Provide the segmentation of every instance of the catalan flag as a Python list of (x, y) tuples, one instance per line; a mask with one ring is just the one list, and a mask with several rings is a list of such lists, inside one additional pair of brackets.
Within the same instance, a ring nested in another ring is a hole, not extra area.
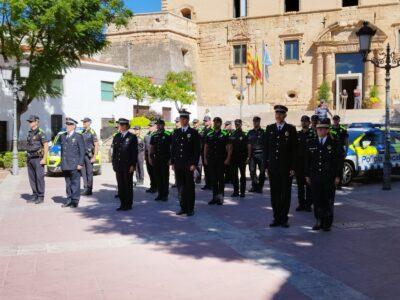
[(255, 63), (253, 58), (250, 53), (250, 51), (247, 51), (247, 69), (248, 73), (252, 76), (252, 83), (253, 85), (256, 79), (255, 72)]

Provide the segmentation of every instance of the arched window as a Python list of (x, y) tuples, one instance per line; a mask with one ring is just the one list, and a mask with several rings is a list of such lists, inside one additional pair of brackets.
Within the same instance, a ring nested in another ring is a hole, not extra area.
[(192, 19), (192, 11), (188, 8), (183, 8), (181, 11), (182, 16), (188, 19)]

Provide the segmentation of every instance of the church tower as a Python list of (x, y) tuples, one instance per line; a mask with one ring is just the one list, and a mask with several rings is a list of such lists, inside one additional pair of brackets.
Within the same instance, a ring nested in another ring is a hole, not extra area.
[(167, 11), (168, 9), (168, 0), (161, 0), (161, 10), (163, 11)]

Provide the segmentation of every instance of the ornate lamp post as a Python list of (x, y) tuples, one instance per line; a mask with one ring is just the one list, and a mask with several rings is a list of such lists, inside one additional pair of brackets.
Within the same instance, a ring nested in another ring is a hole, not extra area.
[[(244, 93), (246, 90), (246, 89), (243, 85), (243, 76), (241, 76), (241, 79), (239, 88), (237, 88), (238, 78), (236, 75), (237, 74), (233, 74), (230, 79), (231, 79), (231, 83), (233, 88), (240, 93), (240, 119), (242, 119), (242, 110), (244, 97)], [(246, 80), (247, 89), (248, 89), (252, 81), (252, 76), (249, 74), (247, 74), (245, 78)]]
[(391, 69), (396, 68), (400, 66), (400, 57), (396, 57), (395, 53), (391, 51), (390, 43), (387, 44), (386, 53), (381, 55), (381, 57), (373, 57), (372, 59), (368, 59), (367, 57), (371, 50), (372, 37), (376, 34), (376, 30), (372, 29), (368, 24), (368, 22), (364, 22), (362, 27), (357, 33), (358, 39), (359, 37), (360, 52), (363, 56), (363, 62), (371, 62), (375, 66), (386, 70), (386, 90), (385, 113), (385, 152), (383, 170), (383, 190), (391, 190), (391, 170), (392, 168), (390, 152), (390, 82), (391, 78), (390, 75)]
[(13, 147), (12, 174), (17, 176), (19, 171), (18, 164), (18, 134), (17, 125), (18, 121), (17, 112), (17, 102), (24, 97), (24, 85), (27, 78), (29, 77), (30, 67), (27, 61), (18, 62), (10, 63), (7, 62), (0, 66), (2, 77), (7, 87), (11, 93), (13, 98), (13, 141), (12, 139)]

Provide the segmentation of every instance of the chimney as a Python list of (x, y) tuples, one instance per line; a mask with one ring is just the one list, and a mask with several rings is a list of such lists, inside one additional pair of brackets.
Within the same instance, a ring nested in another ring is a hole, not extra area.
[(164, 11), (168, 11), (168, 0), (161, 0), (161, 10)]

